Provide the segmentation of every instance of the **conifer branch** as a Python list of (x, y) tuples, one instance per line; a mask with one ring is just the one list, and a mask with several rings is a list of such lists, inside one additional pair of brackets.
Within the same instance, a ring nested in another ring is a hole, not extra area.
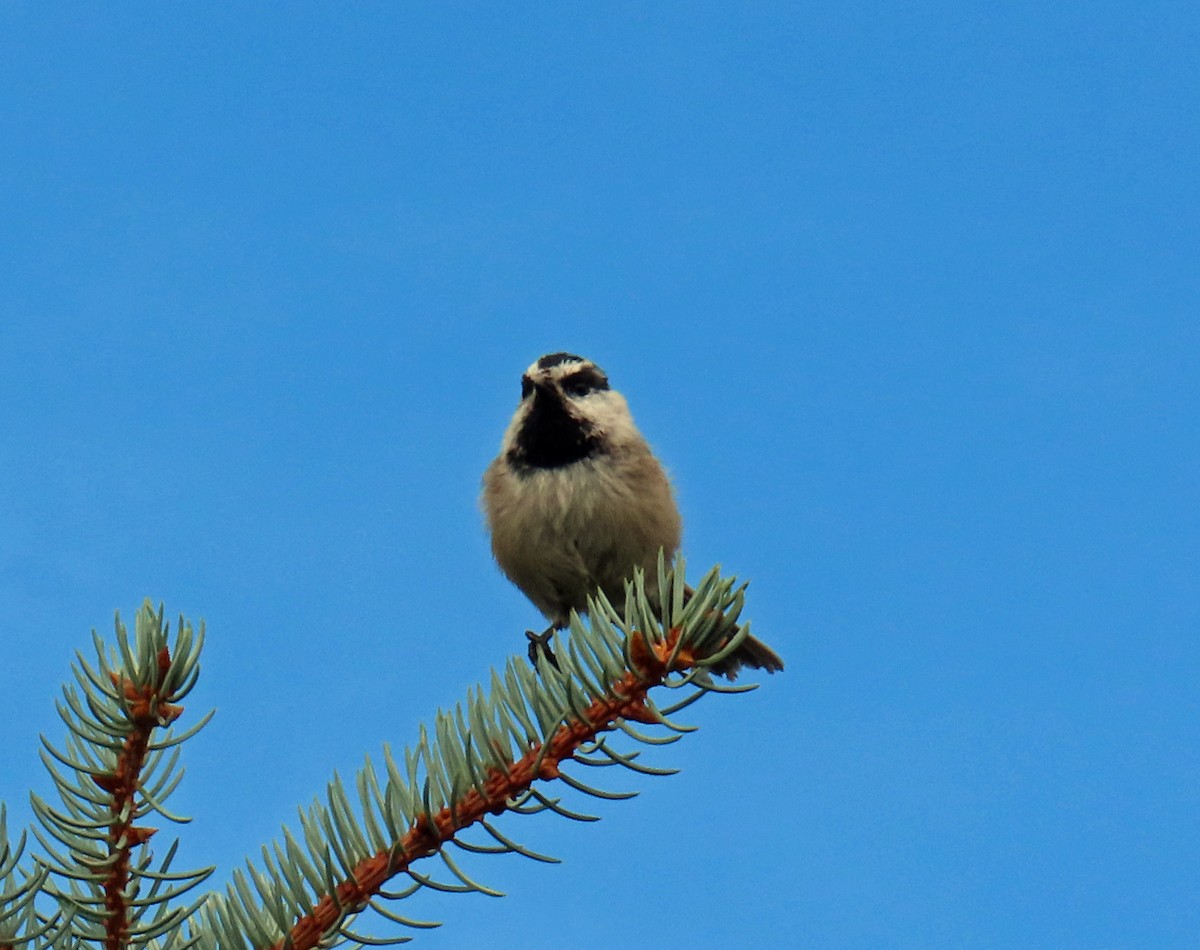
[[(164, 802), (182, 778), (177, 746), (205, 726), (211, 713), (180, 735), (169, 731), (184, 711), (180, 703), (197, 681), (203, 636), (181, 618), (173, 645), (168, 643), (169, 630), (161, 606), (156, 613), (147, 601), (137, 613), (133, 637), (116, 616), (116, 650), (92, 633), (97, 657), (92, 664), (77, 653), (74, 686), (66, 686), (57, 709), (68, 730), (64, 750), (43, 737), (42, 759), (55, 784), (62, 806), (56, 808), (34, 793), (30, 800), (37, 823), (32, 830), (45, 854), (35, 855), (39, 889), (54, 902), (51, 910), (35, 910), (32, 902), (24, 906), (24, 926), (14, 930), (14, 946), (69, 948), (98, 945), (106, 950), (183, 948), (182, 925), (195, 908), (180, 908), (172, 903), (210, 875), (211, 870), (171, 872), (178, 842), (172, 843), (156, 870), (149, 843), (158, 829), (142, 821), (153, 813), (176, 823), (191, 820), (167, 812)], [(0, 908), (0, 928), (7, 914)]]
[[(461, 832), (487, 817), (507, 811), (510, 802), (523, 801), (535, 780), (569, 779), (559, 768), (586, 743), (594, 743), (601, 732), (613, 729), (619, 719), (656, 725), (660, 720), (647, 706), (647, 693), (652, 686), (661, 685), (667, 672), (667, 661), (680, 639), (676, 630), (669, 638), (651, 646), (639, 635), (631, 651), (638, 668), (610, 686), (609, 695), (595, 700), (579, 715), (562, 724), (545, 745), (530, 750), (506, 769), (492, 768), (482, 783), (431, 817), (423, 814), (393, 848), (357, 863), (349, 880), (338, 884), (336, 896), (326, 897), (289, 932), (289, 938), (274, 945), (277, 949), (307, 950), (317, 946), (348, 908), (362, 908), (375, 898), (388, 880), (406, 871), (414, 859), (432, 855)], [(686, 653), (679, 668), (690, 668), (692, 657)], [(578, 783), (576, 789), (595, 792)]]
[(40, 936), (46, 932), (47, 927), (38, 921), (33, 903), (48, 873), (44, 868), (38, 867), (26, 873), (18, 880), (19, 866), (27, 838), (26, 834), (22, 833), (15, 847), (10, 844), (7, 832), (7, 813), (4, 805), (0, 803), (0, 950), (14, 950), (18, 934)]

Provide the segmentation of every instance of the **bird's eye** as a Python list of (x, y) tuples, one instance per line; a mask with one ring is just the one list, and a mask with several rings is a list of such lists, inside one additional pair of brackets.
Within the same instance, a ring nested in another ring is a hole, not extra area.
[(581, 397), (587, 395), (594, 390), (589, 382), (581, 380), (572, 380), (565, 383), (563, 387), (565, 393), (574, 397)]

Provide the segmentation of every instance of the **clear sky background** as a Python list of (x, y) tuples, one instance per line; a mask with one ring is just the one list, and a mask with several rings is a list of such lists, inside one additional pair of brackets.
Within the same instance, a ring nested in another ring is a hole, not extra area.
[(209, 625), (203, 677), (187, 711), (219, 714), (186, 751), (184, 862), (229, 870), (267, 841), (338, 771), (347, 776), (385, 741), (407, 746), (420, 724), (525, 645), (520, 632), (541, 618), (493, 566), (477, 505), (478, 482), (515, 404), (522, 370), (541, 353), (567, 348), (598, 360), (621, 390), (676, 480), (694, 574), (716, 563), (752, 583), (746, 613), (789, 666), (749, 696), (711, 699), (690, 710), (701, 731), (650, 759), (683, 770), (672, 778), (610, 777), (642, 797), (599, 807), (600, 824), (513, 818), (504, 828), (566, 862), (553, 868), (511, 857), (469, 863), (509, 898), (438, 897), (418, 909), (447, 922), (416, 947), (607, 948), (619, 931), (655, 947), (1194, 947), (1200, 939), (1200, 504), (1200, 123), (1200, 17), (1193, 2), (1086, 3), (664, 3), (4, 4), (0, 9), (0, 715), (4, 728), (0, 793), (21, 825), (29, 788), (47, 792), (36, 736), (63, 737), (52, 704), (74, 653), (148, 596)]

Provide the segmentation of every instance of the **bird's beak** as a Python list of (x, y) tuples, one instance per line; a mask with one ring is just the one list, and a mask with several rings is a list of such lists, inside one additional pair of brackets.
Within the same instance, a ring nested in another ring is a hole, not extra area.
[(572, 419), (578, 419), (577, 412), (564, 395), (561, 390), (552, 380), (542, 378), (534, 381), (534, 391), (531, 406), (531, 411), (543, 417), (560, 417)]

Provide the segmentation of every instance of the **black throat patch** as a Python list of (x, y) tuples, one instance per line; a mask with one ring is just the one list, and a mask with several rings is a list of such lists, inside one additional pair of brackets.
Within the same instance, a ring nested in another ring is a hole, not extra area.
[(535, 394), (529, 412), (516, 438), (516, 443), (509, 453), (509, 461), (517, 468), (553, 469), (572, 464), (595, 454), (599, 443), (590, 424), (571, 416), (558, 395), (540, 388)]

